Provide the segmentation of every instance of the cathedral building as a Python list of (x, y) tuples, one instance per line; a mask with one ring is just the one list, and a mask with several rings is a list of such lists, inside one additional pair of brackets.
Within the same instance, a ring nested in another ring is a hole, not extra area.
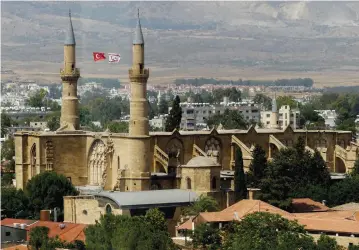
[(251, 127), (247, 130), (236, 129), (232, 130), (213, 129), (209, 131), (193, 131), (149, 132), (148, 105), (146, 97), (147, 81), (150, 76), (150, 70), (145, 67), (145, 42), (141, 28), (140, 18), (138, 18), (132, 46), (133, 60), (129, 73), (131, 91), (129, 133), (93, 132), (80, 130), (79, 121), (79, 101), (77, 95), (77, 82), (80, 76), (80, 71), (76, 66), (76, 44), (74, 31), (70, 15), (64, 47), (64, 65), (60, 72), (63, 87), (62, 94), (61, 125), (57, 131), (23, 131), (15, 133), (16, 187), (23, 189), (28, 181), (34, 176), (45, 171), (54, 171), (65, 176), (76, 186), (95, 186), (105, 190), (115, 190), (123, 192), (152, 190), (183, 189), (200, 194), (211, 195), (223, 204), (227, 190), (231, 189), (232, 184), (235, 149), (240, 148), (243, 154), (244, 165), (247, 170), (252, 158), (252, 151), (256, 143), (265, 150), (269, 159), (280, 149), (290, 147), (301, 137), (305, 137), (306, 147), (311, 152), (318, 149), (332, 173), (345, 173), (350, 171), (357, 157), (358, 147), (352, 140), (351, 131), (305, 130), (294, 129), (289, 125), (282, 129), (278, 128), (278, 114), (275, 108), (271, 114), (270, 129), (258, 129)]

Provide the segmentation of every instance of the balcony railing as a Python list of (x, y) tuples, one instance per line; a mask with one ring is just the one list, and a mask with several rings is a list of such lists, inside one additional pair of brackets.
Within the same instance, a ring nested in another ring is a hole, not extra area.
[(63, 77), (80, 77), (80, 69), (76, 68), (75, 68), (70, 72), (65, 72), (65, 70), (64, 69), (60, 69), (60, 76)]

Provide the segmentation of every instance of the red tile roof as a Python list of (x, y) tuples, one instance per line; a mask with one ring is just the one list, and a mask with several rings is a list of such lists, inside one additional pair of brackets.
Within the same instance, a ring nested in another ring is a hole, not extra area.
[(328, 211), (329, 209), (328, 207), (319, 202), (314, 201), (308, 198), (298, 198), (296, 199), (292, 199), (292, 201), (293, 211), (297, 213), (312, 212), (319, 212)]
[[(299, 224), (303, 225), (307, 231), (331, 232), (338, 233), (359, 234), (359, 211), (333, 211), (331, 210), (324, 212), (296, 213), (289, 213), (262, 201), (256, 200), (242, 200), (219, 212), (201, 213), (197, 215), (194, 219), (187, 221), (179, 226), (178, 229), (185, 229), (192, 230), (192, 221), (194, 221), (195, 225), (206, 222), (229, 222), (233, 220), (240, 219), (251, 213), (258, 212), (265, 212), (278, 214), (290, 220), (297, 220)], [(319, 211), (323, 211), (320, 208)]]
[[(49, 228), (49, 237), (54, 237), (58, 235), (60, 239), (65, 240), (63, 241), (71, 242), (75, 240), (80, 240), (85, 241), (85, 237), (84, 230), (88, 225), (62, 222), (40, 221), (34, 221), (30, 220), (20, 219), (5, 218), (5, 219), (1, 221), (1, 225), (11, 226), (15, 223), (25, 224), (29, 225), (25, 229), (29, 232), (33, 228), (39, 226), (45, 226)], [(66, 226), (61, 229), (60, 226), (62, 224)], [(28, 232), (27, 237), (29, 241), (29, 234)]]

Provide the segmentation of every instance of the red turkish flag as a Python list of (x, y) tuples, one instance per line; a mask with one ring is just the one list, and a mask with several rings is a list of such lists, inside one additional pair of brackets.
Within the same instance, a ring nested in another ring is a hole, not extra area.
[(93, 57), (95, 62), (96, 61), (104, 60), (106, 59), (105, 54), (106, 53), (98, 52), (93, 52)]

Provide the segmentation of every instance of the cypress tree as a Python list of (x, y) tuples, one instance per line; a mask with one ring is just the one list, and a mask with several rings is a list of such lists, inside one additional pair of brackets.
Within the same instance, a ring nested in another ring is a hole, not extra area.
[(265, 152), (259, 145), (255, 145), (255, 148), (253, 152), (253, 159), (249, 167), (248, 178), (249, 176), (250, 181), (249, 181), (251, 186), (254, 187), (258, 185), (260, 181), (264, 176), (265, 174), (265, 170), (267, 167), (267, 159), (265, 153)]
[(242, 152), (240, 148), (236, 148), (235, 163), (234, 183), (235, 198), (236, 202), (240, 200), (244, 199), (247, 197), (247, 193), (245, 177), (243, 166), (243, 161)]
[(180, 127), (181, 120), (182, 116), (182, 110), (180, 106), (180, 99), (178, 95), (177, 95), (174, 100), (172, 106), (172, 108), (169, 115), (166, 120), (165, 129), (168, 132), (170, 132), (174, 130), (175, 129), (179, 129)]

